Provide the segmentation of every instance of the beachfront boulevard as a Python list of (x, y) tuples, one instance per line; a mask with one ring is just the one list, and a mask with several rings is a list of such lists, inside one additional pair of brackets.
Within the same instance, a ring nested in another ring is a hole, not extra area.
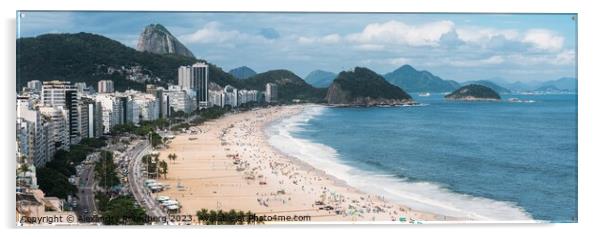
[(146, 210), (148, 215), (152, 217), (165, 217), (166, 213), (159, 207), (152, 197), (149, 190), (144, 187), (143, 180), (143, 176), (141, 168), (142, 166), (142, 157), (150, 153), (151, 149), (150, 145), (147, 141), (143, 141), (135, 146), (128, 155), (131, 157), (128, 167), (128, 178), (129, 186), (133, 196), (140, 205)]
[[(94, 172), (95, 162), (87, 162), (83, 167), (80, 176), (80, 182), (78, 196), (79, 203), (78, 206), (79, 215), (87, 215), (97, 213), (97, 209), (95, 201), (94, 189), (95, 181), (94, 176)], [(93, 160), (98, 157), (98, 153), (94, 153), (89, 156), (89, 160)]]

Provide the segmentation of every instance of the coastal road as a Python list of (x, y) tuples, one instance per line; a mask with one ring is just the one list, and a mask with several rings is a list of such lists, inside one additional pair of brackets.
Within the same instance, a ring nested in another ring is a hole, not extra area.
[(146, 210), (148, 215), (154, 217), (166, 217), (166, 213), (162, 210), (152, 197), (151, 193), (148, 189), (144, 187), (143, 181), (146, 177), (143, 177), (141, 169), (143, 156), (150, 153), (151, 149), (150, 145), (147, 141), (143, 141), (137, 145), (130, 151), (129, 155), (130, 159), (128, 167), (128, 181), (130, 189), (134, 197), (139, 204)]
[[(96, 166), (92, 163), (88, 165), (84, 165), (84, 168), (81, 173), (80, 178), (80, 183), (78, 195), (78, 201), (79, 199), (78, 207), (79, 215), (84, 215), (89, 216), (97, 211), (95, 203), (94, 188), (95, 183), (94, 178), (94, 167)], [(84, 212), (87, 211), (87, 213)]]

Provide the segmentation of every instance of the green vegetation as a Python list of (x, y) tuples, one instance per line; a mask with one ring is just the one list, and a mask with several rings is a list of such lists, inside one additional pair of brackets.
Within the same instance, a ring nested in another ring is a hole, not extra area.
[(227, 212), (220, 210), (215, 211), (214, 209), (210, 211), (206, 209), (202, 209), (196, 213), (197, 220), (199, 224), (212, 225), (232, 225), (255, 224), (263, 223), (256, 218), (256, 214), (249, 211), (245, 213), (246, 212), (241, 211), (237, 211), (233, 209)]
[(146, 169), (149, 175), (149, 178), (154, 178), (158, 177), (159, 174), (158, 169), (159, 160), (158, 155), (153, 155), (147, 154), (149, 155), (144, 155), (142, 158), (142, 163)]
[(77, 192), (77, 188), (68, 181), (68, 177), (61, 173), (51, 168), (41, 167), (43, 168), (37, 168), (36, 173), (38, 181), (39, 188), (44, 192), (46, 196), (50, 196), (57, 197), (62, 199), (66, 199), (68, 195), (72, 195)]
[(311, 102), (322, 102), (326, 94), (326, 88), (319, 89), (312, 86), (307, 83), (302, 79), (293, 73), (287, 70), (272, 70), (262, 73), (261, 73), (244, 80), (239, 80), (245, 84), (245, 88), (264, 91), (267, 83), (275, 83), (278, 87), (278, 100), (285, 103), (290, 102), (294, 99), (298, 99)]
[(460, 84), (452, 80), (445, 80), (425, 70), (419, 71), (408, 65), (404, 65), (399, 68), (382, 76), (390, 83), (399, 87), (408, 92), (445, 92), (452, 91), (460, 87)]
[(112, 134), (115, 135), (134, 134), (139, 136), (148, 137), (149, 133), (151, 136), (152, 146), (156, 147), (163, 144), (163, 138), (159, 134), (154, 131), (157, 129), (161, 129), (169, 127), (169, 121), (165, 119), (158, 119), (151, 121), (141, 121), (138, 126), (132, 123), (121, 124), (114, 126), (112, 130)]
[(116, 41), (100, 35), (85, 33), (78, 33), (74, 34), (46, 34), (34, 37), (17, 38), (17, 90), (21, 89), (29, 80), (66, 80), (74, 82), (85, 82), (89, 85), (96, 86), (99, 80), (109, 79), (114, 81), (116, 90), (121, 91), (128, 89), (144, 91), (144, 84), (126, 79), (126, 74), (118, 71), (109, 73), (109, 68), (117, 69), (139, 66), (142, 73), (153, 78), (158, 78), (162, 80), (147, 82), (163, 86), (167, 83), (177, 84), (177, 67), (184, 65), (190, 65), (199, 61), (207, 63), (209, 67), (209, 81), (221, 86), (231, 85), (240, 89), (253, 89), (264, 91), (266, 83), (270, 82), (278, 85), (278, 97), (281, 102), (287, 103), (294, 99), (316, 102), (323, 101), (327, 89), (318, 89), (308, 84), (292, 72), (285, 70), (275, 70), (255, 75), (245, 80), (239, 80), (219, 67), (201, 59), (170, 54), (156, 54), (145, 52), (139, 52)]
[(143, 52), (139, 52), (116, 41), (103, 36), (87, 33), (79, 33), (75, 34), (46, 34), (35, 37), (17, 38), (17, 78), (21, 79), (17, 83), (17, 89), (21, 88), (28, 80), (68, 80), (74, 82), (85, 82), (89, 85), (96, 85), (99, 80), (106, 79), (114, 80), (116, 90), (132, 89), (143, 90), (145, 85), (127, 79), (125, 74), (116, 72), (109, 74), (108, 67), (116, 68), (136, 66), (141, 66), (145, 74), (165, 80), (174, 80), (177, 76), (177, 68), (182, 65), (188, 65), (196, 62), (194, 58), (172, 55), (162, 55)]
[(133, 198), (128, 196), (121, 196), (111, 199), (107, 196), (103, 194), (98, 193), (96, 196), (98, 201), (98, 206), (102, 216), (103, 224), (108, 225), (141, 225), (145, 224), (146, 220), (146, 215), (144, 209), (138, 206)]
[(168, 171), (168, 167), (167, 163), (163, 160), (161, 160), (160, 162), (159, 160), (158, 174), (159, 176), (163, 175), (166, 180), (167, 176), (166, 178)]
[(197, 126), (202, 124), (206, 121), (219, 118), (229, 111), (230, 111), (231, 107), (226, 107), (222, 108), (217, 106), (216, 106), (209, 108), (205, 108), (194, 112), (195, 115), (198, 115), (198, 117), (193, 119), (188, 123), (182, 123), (174, 125), (171, 128), (172, 131), (179, 131), (182, 129), (188, 129), (192, 126)]
[(447, 99), (456, 99), (460, 100), (469, 99), (487, 99), (500, 100), (501, 98), (499, 94), (492, 89), (488, 87), (481, 85), (474, 84), (470, 84), (462, 87), (449, 94), (444, 97)]
[(214, 107), (203, 109), (200, 112), (201, 118), (208, 120), (216, 119), (222, 116), (228, 112), (229, 110), (229, 108), (223, 108), (215, 106)]
[(106, 140), (107, 139), (101, 138), (85, 138), (81, 140), (80, 145), (82, 145), (94, 148), (99, 148), (103, 147), (107, 145)]
[(117, 175), (116, 166), (113, 161), (113, 153), (109, 151), (104, 151), (104, 150), (100, 152), (100, 158), (97, 162), (94, 168), (95, 174), (95, 180), (98, 182), (99, 186), (103, 188), (108, 191), (112, 187), (120, 184), (120, 181)]
[[(142, 157), (142, 163), (148, 173), (148, 177), (151, 178), (157, 178), (163, 175), (165, 179), (167, 177), (166, 176), (168, 172), (168, 163), (162, 160), (159, 160), (159, 155), (158, 154), (154, 155), (149, 154)], [(167, 157), (170, 159), (172, 158)]]
[[(116, 90), (122, 91), (128, 89), (144, 90), (144, 84), (128, 80), (125, 74), (117, 72), (109, 73), (108, 67), (121, 69), (122, 66), (127, 67), (140, 66), (145, 75), (160, 78), (161, 82), (152, 82), (164, 86), (166, 82), (177, 83), (177, 68), (182, 65), (190, 65), (200, 60), (194, 58), (169, 54), (156, 54), (145, 52), (139, 52), (116, 41), (103, 36), (89, 33), (78, 33), (74, 34), (46, 34), (34, 37), (17, 38), (17, 80), (16, 86), (19, 91), (29, 80), (66, 80), (74, 82), (85, 82), (96, 87), (98, 80), (109, 79), (114, 81)], [(242, 88), (238, 80), (215, 65), (209, 63), (209, 80), (221, 86), (229, 84), (238, 88)]]
[(396, 100), (400, 101), (409, 100), (413, 98), (400, 88), (389, 83), (381, 76), (367, 68), (357, 67), (352, 71), (344, 71), (339, 74), (328, 89), (327, 99), (329, 104), (350, 104), (354, 103), (358, 104), (387, 103), (386, 100)]
[(112, 129), (112, 135), (122, 135), (126, 133), (134, 134), (140, 136), (148, 136), (149, 133), (157, 129), (163, 129), (169, 127), (169, 120), (162, 118), (150, 121), (141, 121), (138, 126), (132, 123), (121, 124), (115, 125)]
[(38, 179), (38, 184), (41, 190), (48, 196), (55, 196), (61, 198), (67, 198), (68, 195), (73, 195), (78, 190), (75, 186), (69, 183), (68, 178), (76, 173), (75, 166), (82, 162), (85, 158), (97, 148), (107, 145), (104, 140), (95, 138), (86, 138), (88, 139), (83, 139), (81, 143), (70, 147), (70, 151), (58, 150), (51, 161), (47, 163), (45, 167), (37, 168), (36, 172)]

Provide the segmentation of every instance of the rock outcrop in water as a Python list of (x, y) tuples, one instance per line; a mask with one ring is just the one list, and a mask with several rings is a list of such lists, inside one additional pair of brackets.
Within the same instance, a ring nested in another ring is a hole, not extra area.
[(411, 96), (400, 88), (389, 83), (381, 76), (367, 68), (357, 67), (352, 71), (343, 71), (337, 76), (328, 89), (326, 99), (329, 104), (338, 105), (365, 106), (388, 105), (394, 105), (414, 103)]
[(163, 26), (160, 24), (152, 24), (145, 27), (144, 31), (140, 34), (137, 45), (137, 49), (138, 51), (155, 53), (160, 54), (174, 54), (182, 56), (191, 57), (195, 57), (191, 51), (189, 50), (174, 36)]
[(446, 99), (453, 100), (493, 100), (497, 101), (501, 99), (500, 95), (497, 92), (490, 88), (482, 85), (472, 84), (462, 87), (449, 94), (445, 96)]

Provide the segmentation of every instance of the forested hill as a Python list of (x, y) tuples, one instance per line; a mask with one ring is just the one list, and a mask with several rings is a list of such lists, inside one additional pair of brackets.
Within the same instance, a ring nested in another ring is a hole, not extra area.
[[(204, 61), (193, 58), (171, 54), (157, 54), (146, 52), (140, 52), (124, 45), (119, 42), (103, 36), (89, 33), (77, 33), (75, 34), (46, 34), (35, 37), (21, 38), (17, 39), (17, 90), (23, 87), (29, 80), (66, 80), (74, 82), (85, 82), (89, 85), (95, 86), (99, 80), (110, 79), (114, 81), (117, 90), (134, 89), (143, 90), (145, 83), (155, 83), (164, 86), (167, 82), (177, 84), (177, 68), (182, 65), (190, 65), (197, 61)], [(210, 80), (220, 85), (232, 84), (240, 86), (235, 78), (218, 67), (210, 63)]]

